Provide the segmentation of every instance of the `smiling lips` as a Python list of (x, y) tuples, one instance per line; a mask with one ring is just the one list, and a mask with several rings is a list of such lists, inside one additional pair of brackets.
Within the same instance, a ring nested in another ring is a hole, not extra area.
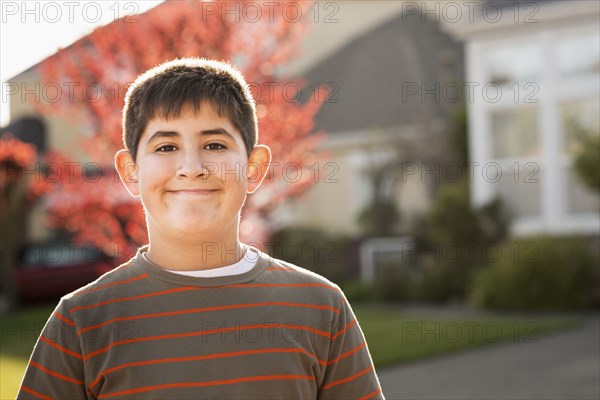
[(168, 191), (171, 193), (182, 196), (198, 196), (207, 195), (215, 193), (218, 189), (183, 189), (181, 190), (176, 190)]

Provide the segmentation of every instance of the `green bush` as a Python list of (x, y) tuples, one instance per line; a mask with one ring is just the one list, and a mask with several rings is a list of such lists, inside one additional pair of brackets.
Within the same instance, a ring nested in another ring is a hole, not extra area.
[(275, 258), (278, 258), (315, 272), (329, 279), (334, 282), (339, 283), (348, 279), (348, 271), (346, 270), (344, 261), (346, 245), (346, 239), (334, 235), (328, 234), (318, 229), (298, 227), (300, 228), (288, 228), (275, 232), (271, 237), (269, 243), (270, 250)]
[(579, 139), (580, 149), (576, 155), (574, 161), (574, 169), (582, 181), (590, 188), (600, 193), (600, 136), (591, 134), (587, 135), (584, 135)]
[(505, 237), (508, 223), (499, 197), (479, 208), (472, 208), (469, 198), (468, 182), (466, 181), (441, 186), (437, 193), (431, 212), (415, 233), (421, 256), (423, 272), (416, 287), (415, 296), (421, 301), (434, 302), (461, 301), (467, 297), (474, 273), (487, 263), (486, 251)]
[(407, 270), (394, 265), (383, 265), (377, 269), (375, 279), (373, 283), (367, 283), (357, 280), (346, 282), (341, 286), (346, 296), (350, 302), (368, 302), (372, 301), (383, 302), (396, 302), (412, 300), (414, 295), (414, 282)]
[(431, 264), (424, 267), (422, 275), (416, 287), (415, 298), (421, 301), (440, 303), (456, 300), (462, 300), (468, 290), (470, 278), (469, 271), (459, 268), (450, 264)]
[(375, 300), (374, 291), (373, 285), (365, 283), (361, 281), (356, 280), (347, 282), (341, 286), (344, 293), (346, 297), (350, 303), (359, 302), (369, 302)]
[(598, 290), (600, 281), (598, 252), (593, 252), (582, 237), (552, 237), (542, 236), (526, 239), (516, 240), (506, 244), (496, 262), (492, 263), (478, 273), (474, 281), (470, 297), (471, 303), (479, 308), (502, 310), (558, 311), (590, 308), (598, 305)]
[(358, 218), (358, 222), (365, 234), (372, 236), (390, 236), (398, 223), (400, 216), (393, 200), (379, 200), (377, 201), (373, 201), (360, 211)]
[(426, 222), (425, 241), (432, 243), (455, 243), (459, 244), (470, 243), (479, 243), (484, 244), (501, 240), (506, 236), (508, 223), (501, 200), (496, 198), (479, 208), (472, 208), (469, 196), (468, 181), (464, 180), (458, 183), (444, 184), (437, 192), (433, 206)]
[(373, 287), (373, 296), (375, 300), (385, 302), (393, 302), (404, 301), (412, 299), (414, 294), (413, 283), (410, 275), (406, 269), (395, 265), (383, 265), (377, 269), (377, 271)]

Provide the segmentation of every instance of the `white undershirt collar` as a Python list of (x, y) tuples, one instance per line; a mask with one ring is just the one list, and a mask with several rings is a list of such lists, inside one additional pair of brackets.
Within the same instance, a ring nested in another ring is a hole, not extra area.
[[(259, 255), (255, 250), (248, 246), (241, 260), (233, 264), (226, 266), (205, 270), (182, 271), (180, 270), (164, 270), (173, 273), (193, 277), (202, 277), (204, 278), (229, 276), (242, 274), (251, 270), (257, 263)], [(141, 252), (142, 255), (146, 261), (151, 262), (146, 256), (145, 252)]]

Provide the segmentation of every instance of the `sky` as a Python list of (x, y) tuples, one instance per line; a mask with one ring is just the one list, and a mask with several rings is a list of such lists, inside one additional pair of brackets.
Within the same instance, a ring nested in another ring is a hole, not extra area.
[(89, 33), (96, 27), (108, 24), (117, 18), (143, 12), (163, 2), (158, 0), (131, 1), (11, 1), (0, 0), (0, 79), (2, 83), (0, 118), (0, 126), (7, 126), (9, 113), (6, 81), (56, 52), (58, 49), (66, 47), (81, 37)]

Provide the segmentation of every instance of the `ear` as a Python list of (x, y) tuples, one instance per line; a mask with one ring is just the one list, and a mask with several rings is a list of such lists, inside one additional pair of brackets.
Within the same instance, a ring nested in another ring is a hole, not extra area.
[(271, 152), (269, 147), (265, 145), (257, 145), (252, 151), (248, 159), (247, 172), (246, 176), (248, 184), (247, 189), (247, 193), (254, 193), (259, 187), (266, 175), (271, 161)]
[(138, 169), (136, 164), (133, 160), (129, 151), (124, 149), (117, 151), (115, 158), (115, 166), (121, 180), (130, 194), (134, 197), (139, 197), (140, 193), (138, 184), (139, 180), (138, 173)]

